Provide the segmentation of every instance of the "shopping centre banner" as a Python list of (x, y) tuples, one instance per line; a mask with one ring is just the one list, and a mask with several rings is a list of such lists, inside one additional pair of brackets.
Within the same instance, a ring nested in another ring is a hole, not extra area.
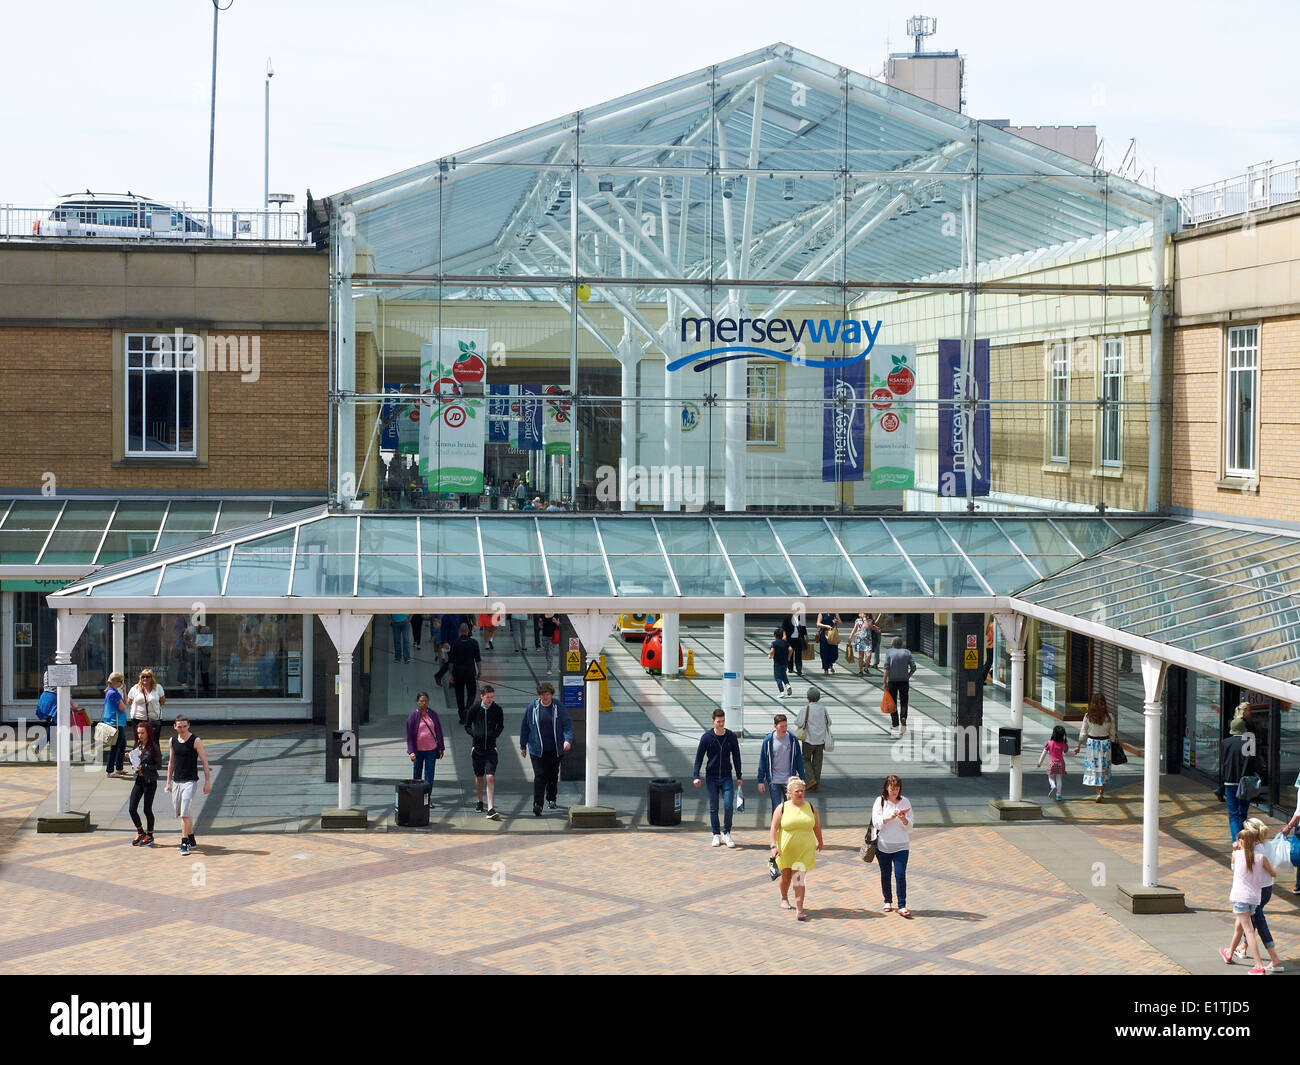
[(488, 443), (504, 443), (510, 440), (511, 398), (515, 386), (505, 385), (489, 385), (487, 391), (489, 396), (488, 403)]
[(866, 411), (862, 402), (866, 397), (866, 360), (823, 370), (824, 384), (822, 482), (863, 481), (865, 466), (865, 427)]
[(989, 340), (980, 338), (974, 342), (973, 365), (969, 374), (963, 373), (960, 339), (940, 339), (938, 343), (939, 405), (938, 453), (939, 461), (938, 496), (963, 497), (968, 496), (966, 476), (968, 464), (971, 472), (970, 497), (989, 495), (989, 459), (991, 444), (991, 427), (987, 403), (978, 407), (972, 424), (962, 405), (970, 396), (987, 401), (990, 388)]
[(465, 329), (440, 329), (436, 335), (436, 342), (421, 347), (421, 389), (429, 398), (424, 400), (420, 425), (420, 473), (432, 492), (482, 493), (483, 487), (484, 451), (487, 431), (487, 400), (463, 396), (462, 385), (473, 383), (486, 385), (486, 361), (482, 354), (486, 347), (487, 330)]
[(870, 484), (872, 489), (902, 490), (915, 488), (915, 432), (916, 410), (911, 404), (916, 394), (916, 357), (914, 345), (875, 345), (871, 357), (870, 416), (871, 432)]
[[(546, 455), (569, 455), (571, 450), (571, 428), (572, 406), (568, 399), (558, 399), (545, 402), (543, 439)], [(549, 396), (562, 396), (565, 392), (560, 386), (553, 385), (543, 388), (543, 394)]]
[(525, 384), (517, 386), (518, 399), (512, 397), (510, 404), (511, 417), (510, 428), (511, 445), (517, 450), (526, 451), (538, 451), (542, 449), (543, 427), (542, 401), (526, 398), (541, 395), (542, 386)]

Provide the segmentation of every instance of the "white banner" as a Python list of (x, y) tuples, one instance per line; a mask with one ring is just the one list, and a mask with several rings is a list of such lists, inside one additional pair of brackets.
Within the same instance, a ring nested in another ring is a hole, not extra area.
[(441, 329), (436, 344), (421, 345), (421, 391), (423, 395), (420, 425), (420, 473), (433, 493), (449, 492), (477, 494), (483, 491), (484, 452), (487, 429), (487, 399), (463, 397), (461, 384), (480, 383), (486, 388), (486, 357), (487, 331), (479, 329)]
[(915, 431), (916, 409), (911, 402), (916, 396), (916, 358), (914, 345), (878, 345), (873, 348), (871, 357), (870, 406), (871, 443), (871, 489), (913, 490), (915, 484)]

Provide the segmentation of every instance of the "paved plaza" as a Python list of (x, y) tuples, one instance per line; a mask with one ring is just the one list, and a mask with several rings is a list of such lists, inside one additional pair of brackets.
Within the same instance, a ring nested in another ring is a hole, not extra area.
[[(1173, 916), (1132, 916), (1116, 903), (1116, 884), (1140, 879), (1141, 759), (1117, 771), (1113, 796), (1100, 806), (1085, 798), (1073, 765), (1065, 803), (1047, 805), (1041, 822), (1000, 825), (989, 817), (988, 800), (1006, 792), (1005, 767), (975, 779), (956, 779), (945, 762), (916, 761), (925, 751), (896, 747), (878, 710), (879, 685), (847, 674), (807, 676), (826, 690), (837, 741), (814, 800), (826, 826), (826, 847), (808, 881), (809, 923), (796, 925), (765, 873), (768, 800), (746, 781), (747, 810), (737, 818), (737, 850), (710, 848), (704, 795), (689, 788), (690, 756), (720, 692), (720, 633), (687, 629), (702, 677), (661, 682), (640, 670), (630, 649), (609, 644), (614, 711), (602, 715), (602, 802), (616, 807), (622, 828), (598, 833), (568, 830), (562, 811), (532, 818), (529, 776), (513, 744), (527, 693), (545, 668), (539, 655), (513, 656), (505, 639), (485, 659), (484, 679), (495, 684), (507, 711), (498, 797), (500, 824), (475, 815), (466, 738), (433, 686), (428, 662), (389, 667), (377, 657), (371, 724), (364, 729), (361, 796), (373, 819), (369, 831), (320, 832), (319, 810), (334, 803), (337, 789), (323, 781), (322, 729), (290, 725), (202, 726), (214, 768), (214, 788), (198, 811), (199, 854), (181, 857), (167, 799), (160, 788), (158, 848), (134, 850), (125, 804), (130, 784), (73, 767), (73, 807), (91, 811), (90, 835), (37, 835), (34, 816), (53, 808), (54, 769), (46, 764), (0, 766), (0, 881), (8, 904), (0, 921), (0, 970), (13, 973), (168, 971), (174, 936), (142, 937), (124, 954), (120, 929), (142, 920), (184, 936), (192, 970), (218, 973), (683, 972), (987, 973), (1246, 974), (1246, 966), (1226, 970), (1215, 953), (1230, 929), (1226, 814), (1204, 787), (1176, 776), (1163, 778), (1160, 880), (1186, 891), (1189, 913)], [(878, 871), (856, 857), (867, 809), (886, 772), (899, 772), (918, 814), (908, 875), (911, 921), (881, 913)], [(400, 725), (418, 687), (432, 690), (451, 744), (435, 784), (430, 828), (404, 829), (392, 824), (393, 781), (409, 774)], [(1300, 921), (1289, 875), (1280, 879), (1269, 917), (1286, 966), (1300, 972)], [(646, 823), (646, 779), (667, 774), (687, 783), (681, 827), (655, 829)], [(911, 730), (948, 720), (947, 675), (920, 658)], [(750, 630), (747, 702), (772, 705), (757, 630)], [(1039, 748), (1052, 722), (1044, 717), (1027, 722), (1026, 750)], [(564, 781), (560, 805), (581, 803), (581, 782)], [(742, 743), (747, 775), (756, 763), (758, 738)], [(1029, 769), (1027, 791), (1046, 791), (1043, 775)], [(995, 726), (1006, 709), (990, 700), (985, 718)]]

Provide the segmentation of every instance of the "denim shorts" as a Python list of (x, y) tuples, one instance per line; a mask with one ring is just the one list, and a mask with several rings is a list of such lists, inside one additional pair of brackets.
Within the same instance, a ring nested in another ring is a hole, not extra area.
[(1250, 914), (1256, 909), (1257, 904), (1238, 902), (1233, 901), (1232, 904), (1234, 914)]

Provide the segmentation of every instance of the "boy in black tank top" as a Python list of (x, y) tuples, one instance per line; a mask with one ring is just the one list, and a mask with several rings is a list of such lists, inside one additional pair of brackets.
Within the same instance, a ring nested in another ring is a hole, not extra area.
[(182, 822), (183, 833), (180, 847), (181, 855), (189, 855), (197, 846), (193, 831), (193, 819), (190, 812), (193, 795), (197, 786), (198, 766), (201, 761), (204, 774), (204, 795), (211, 792), (211, 774), (202, 741), (190, 731), (188, 718), (179, 714), (174, 721), (175, 734), (170, 741), (170, 753), (165, 790), (171, 794), (175, 814)]

